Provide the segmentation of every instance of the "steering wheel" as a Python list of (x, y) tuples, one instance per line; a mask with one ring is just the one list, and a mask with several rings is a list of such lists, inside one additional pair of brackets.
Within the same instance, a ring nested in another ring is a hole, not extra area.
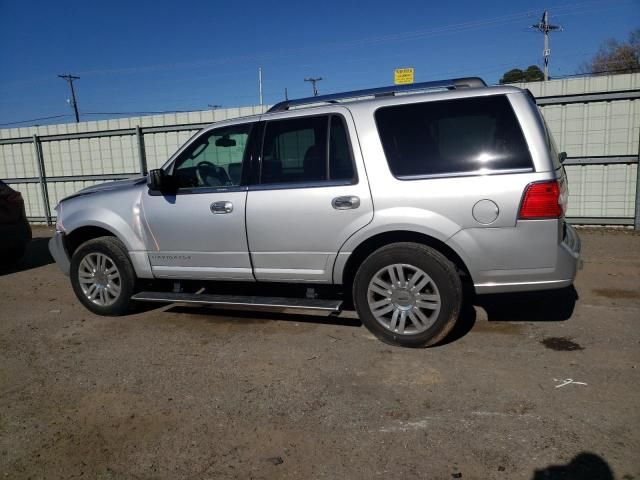
[(228, 185), (231, 181), (226, 171), (221, 167), (215, 165), (208, 161), (200, 161), (196, 167), (196, 175), (200, 186), (219, 186)]

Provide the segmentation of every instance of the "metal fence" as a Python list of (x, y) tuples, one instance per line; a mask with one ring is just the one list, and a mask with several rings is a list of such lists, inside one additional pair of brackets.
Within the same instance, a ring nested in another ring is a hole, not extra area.
[[(43, 127), (0, 130), (0, 178), (23, 193), (28, 217), (32, 222), (54, 222), (52, 208), (61, 198), (89, 185), (109, 180), (121, 179), (146, 173), (148, 169), (158, 167), (197, 130), (215, 121), (260, 113), (264, 107), (243, 108), (81, 123)], [(617, 225), (631, 225), (640, 230), (639, 154), (640, 132), (640, 74), (631, 74), (522, 84), (518, 85), (531, 90), (561, 150), (569, 154), (565, 163), (571, 195), (567, 214), (570, 222), (578, 224)]]
[(167, 115), (36, 127), (36, 134), (25, 128), (0, 130), (0, 178), (23, 194), (27, 216), (31, 222), (51, 224), (55, 219), (53, 208), (60, 199), (85, 187), (106, 181), (122, 179), (146, 174), (148, 170), (160, 166), (197, 131), (213, 122), (261, 113), (266, 107), (258, 106)]

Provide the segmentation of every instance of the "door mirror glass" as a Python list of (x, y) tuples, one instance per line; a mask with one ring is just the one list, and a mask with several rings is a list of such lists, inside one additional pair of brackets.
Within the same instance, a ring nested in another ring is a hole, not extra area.
[(163, 192), (167, 192), (171, 190), (174, 183), (171, 176), (166, 174), (163, 169), (153, 169), (149, 171), (147, 179), (147, 184), (150, 190), (155, 191)]

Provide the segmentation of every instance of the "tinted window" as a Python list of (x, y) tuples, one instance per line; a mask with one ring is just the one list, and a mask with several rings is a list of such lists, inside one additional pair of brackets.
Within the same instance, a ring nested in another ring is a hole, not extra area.
[(337, 115), (331, 116), (330, 137), (329, 160), (329, 168), (330, 178), (336, 180), (349, 180), (354, 178), (354, 170), (347, 130), (343, 118)]
[(241, 181), (243, 164), (243, 158), (251, 128), (251, 123), (236, 126), (219, 128), (204, 134), (194, 141), (184, 153), (176, 161), (173, 172), (179, 188), (197, 188), (235, 186), (239, 185)]
[(505, 96), (492, 96), (448, 101), (431, 102), (385, 107), (378, 110), (375, 115), (379, 133), (390, 169), (395, 176), (400, 177), (419, 175), (461, 173), (489, 170), (532, 168), (532, 162), (525, 140), (513, 111)]
[[(344, 123), (339, 115), (296, 118), (289, 120), (280, 120), (268, 122), (266, 126), (263, 147), (261, 174), (261, 183), (290, 183), (313, 182), (353, 178), (354, 173), (351, 152)], [(326, 141), (329, 132), (330, 140)]]

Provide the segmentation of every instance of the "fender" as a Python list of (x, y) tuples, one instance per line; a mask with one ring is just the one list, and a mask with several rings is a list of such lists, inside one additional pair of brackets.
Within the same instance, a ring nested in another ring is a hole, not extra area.
[(446, 217), (435, 212), (415, 207), (393, 207), (375, 212), (373, 221), (362, 229), (354, 233), (342, 246), (336, 257), (333, 270), (333, 283), (342, 284), (345, 267), (350, 256), (357, 247), (369, 239), (382, 233), (399, 232), (411, 232), (429, 236), (446, 244), (468, 265), (468, 257), (454, 245), (449, 245), (448, 240), (463, 228)]
[(141, 278), (152, 278), (151, 270), (146, 251), (145, 234), (141, 218), (140, 196), (141, 188), (132, 188), (125, 192), (121, 189), (90, 194), (65, 200), (59, 204), (59, 221), (66, 234), (70, 234), (81, 227), (99, 227), (111, 233), (125, 245), (137, 275)]

